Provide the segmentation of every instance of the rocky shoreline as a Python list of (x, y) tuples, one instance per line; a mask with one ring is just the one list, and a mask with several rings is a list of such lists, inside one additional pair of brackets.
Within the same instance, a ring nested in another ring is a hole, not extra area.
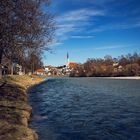
[[(14, 78), (14, 80), (12, 79), (9, 83), (9, 80), (3, 83), (1, 79), (0, 84), (0, 140), (38, 140), (38, 136), (37, 136), (36, 132), (28, 127), (28, 122), (29, 122), (32, 110), (32, 108), (28, 103), (27, 87), (29, 87), (42, 81), (44, 79), (38, 79), (33, 81), (31, 77), (27, 76), (29, 77), (24, 78), (20, 77), (16, 77), (16, 81)], [(22, 80), (23, 80), (24, 84), (21, 82), (19, 81)]]

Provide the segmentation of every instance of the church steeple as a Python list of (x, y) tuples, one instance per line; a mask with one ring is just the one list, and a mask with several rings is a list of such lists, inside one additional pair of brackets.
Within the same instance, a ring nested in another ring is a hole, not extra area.
[(67, 51), (67, 67), (69, 64), (69, 53)]

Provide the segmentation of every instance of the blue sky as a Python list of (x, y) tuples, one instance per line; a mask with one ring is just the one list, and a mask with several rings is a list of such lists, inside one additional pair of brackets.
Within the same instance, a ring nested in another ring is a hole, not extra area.
[(119, 55), (137, 52), (140, 53), (140, 0), (52, 0), (52, 4), (51, 8), (53, 12), (54, 12), (56, 16), (55, 20), (57, 29), (55, 38), (51, 46), (52, 52), (53, 53), (45, 52), (43, 60), (45, 65), (52, 65), (57, 66), (66, 64), (66, 55), (68, 51), (70, 57), (70, 61), (83, 63), (89, 58), (102, 58), (106, 55), (110, 55), (114, 57), (121, 56)]

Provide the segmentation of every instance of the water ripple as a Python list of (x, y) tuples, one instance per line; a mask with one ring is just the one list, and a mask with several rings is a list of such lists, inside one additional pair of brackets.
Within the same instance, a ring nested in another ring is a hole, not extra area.
[(41, 140), (98, 140), (140, 140), (140, 85), (140, 80), (119, 80), (107, 79), (85, 78), (54, 78), (48, 80), (42, 84), (37, 86), (29, 91), (30, 101), (34, 111), (33, 117), (30, 126), (37, 131)]

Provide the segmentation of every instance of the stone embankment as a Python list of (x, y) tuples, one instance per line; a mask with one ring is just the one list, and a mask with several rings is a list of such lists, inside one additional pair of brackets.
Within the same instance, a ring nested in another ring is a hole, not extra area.
[(29, 122), (32, 110), (31, 106), (28, 103), (27, 88), (32, 85), (36, 84), (42, 81), (43, 79), (36, 76), (34, 76), (34, 78), (27, 76), (13, 76), (11, 77), (7, 77), (5, 78), (0, 80), (0, 140), (36, 140), (39, 138), (38, 137), (34, 130), (30, 129), (28, 126), (28, 122)]

